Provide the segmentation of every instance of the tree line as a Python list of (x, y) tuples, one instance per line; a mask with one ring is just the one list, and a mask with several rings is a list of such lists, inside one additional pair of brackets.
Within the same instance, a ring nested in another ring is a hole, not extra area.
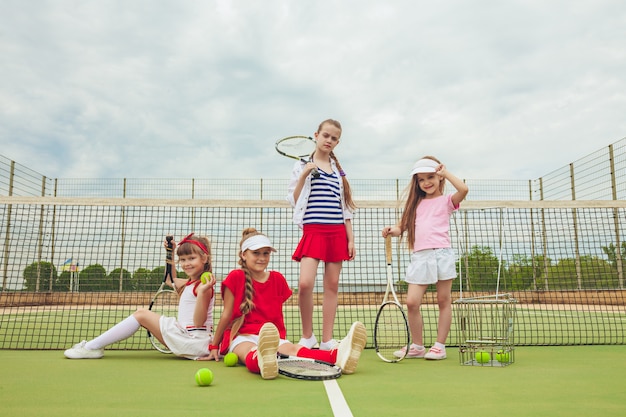
[[(577, 258), (566, 258), (555, 260), (540, 254), (533, 257), (525, 255), (515, 255), (508, 261), (504, 261), (500, 264), (498, 257), (490, 247), (476, 245), (460, 257), (456, 269), (462, 277), (464, 290), (473, 291), (494, 291), (500, 274), (499, 289), (505, 291), (544, 290), (594, 290), (620, 289), (620, 281), (618, 275), (618, 259), (616, 247), (612, 243), (601, 248), (606, 258), (593, 255), (582, 255)], [(78, 280), (78, 291), (83, 292), (106, 291), (120, 291), (120, 278), (122, 291), (153, 291), (158, 287), (164, 276), (165, 266), (160, 266), (153, 269), (139, 268), (133, 273), (125, 269), (117, 268), (108, 273), (102, 265), (98, 264), (91, 265), (78, 272), (63, 271), (59, 274), (55, 266), (49, 262), (42, 261), (31, 264), (23, 272), (25, 291), (35, 291), (39, 276), (39, 292), (46, 292), (51, 288), (53, 292), (61, 292), (72, 291), (71, 284)], [(626, 242), (622, 242), (620, 254), (622, 264), (626, 266)], [(406, 282), (399, 281), (396, 288), (401, 292), (406, 290)], [(181, 270), (177, 275), (182, 278), (187, 277)]]

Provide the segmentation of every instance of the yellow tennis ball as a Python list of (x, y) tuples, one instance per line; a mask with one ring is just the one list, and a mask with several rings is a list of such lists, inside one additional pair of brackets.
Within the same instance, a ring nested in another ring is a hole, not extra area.
[(238, 357), (236, 353), (230, 352), (225, 355), (223, 359), (225, 365), (229, 367), (232, 367), (238, 364)]
[(475, 353), (475, 358), (477, 362), (482, 364), (490, 362), (491, 358), (489, 353), (485, 351), (479, 351)]
[(211, 370), (207, 368), (202, 368), (197, 371), (195, 375), (196, 383), (200, 386), (206, 386), (210, 385), (213, 381), (213, 374)]
[(202, 283), (205, 284), (211, 280), (211, 273), (209, 272), (206, 272), (202, 273), (200, 278)]
[(498, 350), (495, 356), (497, 361), (499, 362), (506, 363), (510, 361), (510, 353), (504, 350)]

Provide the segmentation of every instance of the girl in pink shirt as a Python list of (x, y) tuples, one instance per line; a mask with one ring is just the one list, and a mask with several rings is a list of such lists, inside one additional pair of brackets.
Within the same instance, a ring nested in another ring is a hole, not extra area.
[[(407, 269), (406, 278), (408, 285), (407, 299), (408, 319), (412, 340), (409, 351), (402, 350), (395, 353), (398, 357), (421, 358), (437, 360), (446, 358), (445, 343), (451, 327), (452, 315), (451, 289), (453, 280), (456, 276), (455, 256), (451, 246), (449, 234), (449, 219), (453, 212), (459, 208), (461, 202), (468, 193), (468, 188), (464, 182), (448, 171), (440, 161), (431, 156), (426, 156), (415, 163), (411, 173), (412, 178), (407, 190), (408, 195), (401, 219), (395, 226), (385, 226), (382, 231), (382, 237), (392, 236), (401, 237), (407, 231), (407, 242), (411, 253), (411, 261)], [(420, 309), (423, 297), (430, 283), (436, 285), (439, 312), (437, 338), (436, 343), (426, 352), (423, 341), (423, 320)], [(453, 194), (444, 196), (445, 180), (450, 182), (457, 191)]]

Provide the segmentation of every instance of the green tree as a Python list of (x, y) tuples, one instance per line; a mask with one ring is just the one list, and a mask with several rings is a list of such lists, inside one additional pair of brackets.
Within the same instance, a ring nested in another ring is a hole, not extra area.
[(132, 275), (128, 270), (121, 268), (116, 268), (110, 272), (107, 278), (105, 285), (109, 291), (120, 291), (120, 285), (119, 283), (120, 279), (120, 274), (122, 277), (122, 291), (129, 291), (136, 290), (136, 288), (133, 288)]
[[(617, 249), (614, 243), (611, 243), (607, 246), (602, 246), (601, 248), (606, 255), (611, 266), (617, 271)], [(622, 262), (623, 267), (626, 269), (626, 242), (622, 242), (620, 246), (620, 255)]]
[[(533, 290), (542, 289), (545, 287), (544, 282), (544, 255), (536, 255), (534, 258), (529, 256), (517, 254), (513, 256), (508, 268), (508, 276), (510, 277), (511, 287), (512, 290)], [(547, 259), (548, 265), (551, 265), (551, 260)]]
[(73, 274), (69, 271), (62, 271), (57, 280), (56, 285), (53, 285), (53, 289), (64, 292), (70, 292), (71, 274)]
[(154, 268), (150, 273), (150, 281), (157, 289), (158, 285), (162, 282), (165, 272), (165, 266), (161, 266)]
[[(165, 273), (165, 266), (160, 266), (153, 269), (150, 273), (150, 282), (158, 287), (163, 280)], [(187, 274), (183, 271), (177, 271), (177, 278), (184, 279), (188, 278)]]
[(466, 286), (469, 291), (495, 291), (497, 282), (499, 261), (497, 257), (493, 253), (492, 249), (488, 247), (475, 245), (471, 248), (470, 252), (467, 256), (467, 267), (464, 276)]
[(50, 280), (52, 279), (53, 288), (57, 278), (57, 271), (55, 266), (49, 262), (42, 261), (40, 262), (35, 262), (25, 268), (23, 273), (24, 285), (26, 291), (37, 291), (37, 282), (39, 282), (39, 286), (38, 288), (39, 292), (48, 292), (50, 288)]
[(155, 284), (151, 280), (151, 271), (146, 268), (140, 267), (134, 273), (132, 279), (133, 285), (137, 291), (153, 291), (155, 288)]
[(550, 268), (550, 290), (572, 290), (595, 289), (612, 289), (617, 287), (617, 278), (614, 273), (609, 262), (593, 255), (583, 255), (579, 257), (579, 263), (580, 278), (577, 270), (575, 258), (567, 258), (559, 260), (554, 266)]
[(80, 292), (97, 291), (103, 291), (107, 290), (107, 276), (105, 268), (102, 265), (96, 264), (89, 266), (85, 268), (78, 274), (80, 283), (79, 290)]

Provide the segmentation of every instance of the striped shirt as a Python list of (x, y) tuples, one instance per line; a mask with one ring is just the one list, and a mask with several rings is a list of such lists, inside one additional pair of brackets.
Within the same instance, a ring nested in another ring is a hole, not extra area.
[(334, 172), (329, 174), (319, 169), (320, 177), (311, 179), (311, 191), (303, 220), (303, 224), (343, 224), (344, 222), (341, 200), (341, 192), (339, 182), (340, 180)]

